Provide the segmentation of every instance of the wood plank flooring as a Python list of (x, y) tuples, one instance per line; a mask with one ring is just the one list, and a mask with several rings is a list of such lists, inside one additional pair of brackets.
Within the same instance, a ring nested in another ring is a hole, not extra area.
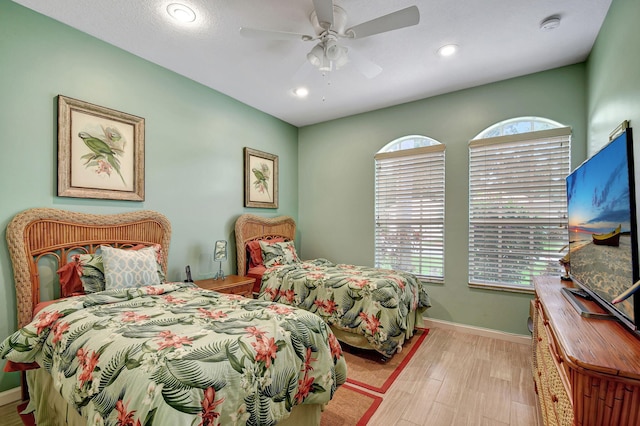
[[(443, 328), (432, 328), (424, 343), (390, 389), (383, 395), (383, 402), (368, 424), (372, 426), (383, 425), (410, 426), (426, 425), (433, 426), (538, 426), (542, 424), (536, 406), (536, 397), (531, 376), (530, 357), (531, 345), (515, 343)], [(15, 403), (0, 407), (0, 424), (7, 426), (22, 426)]]
[(368, 425), (428, 426), (480, 426), (499, 425), (536, 426), (540, 425), (530, 365), (531, 345), (516, 343), (443, 328), (432, 328), (424, 343), (387, 393), (383, 395), (383, 401)]
[(5, 426), (23, 426), (21, 419), (17, 412), (17, 407), (20, 403), (18, 402), (8, 404), (6, 405), (0, 406), (0, 425)]

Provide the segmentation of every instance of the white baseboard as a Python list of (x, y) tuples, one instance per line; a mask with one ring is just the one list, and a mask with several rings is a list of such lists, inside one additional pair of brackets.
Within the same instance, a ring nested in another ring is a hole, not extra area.
[(531, 336), (504, 332), (485, 328), (477, 327), (430, 318), (424, 317), (425, 328), (435, 328), (450, 329), (466, 333), (503, 340), (515, 343), (530, 344), (531, 342)]
[(22, 395), (20, 386), (16, 388), (11, 389), (1, 392), (0, 393), (0, 406), (6, 405), (21, 400)]

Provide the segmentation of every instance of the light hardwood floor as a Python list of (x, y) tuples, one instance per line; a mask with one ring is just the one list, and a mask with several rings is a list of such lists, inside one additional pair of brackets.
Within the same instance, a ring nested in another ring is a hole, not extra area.
[(371, 419), (368, 425), (386, 425), (409, 426), (423, 425), (436, 426), (462, 425), (467, 426), (475, 425), (482, 426), (497, 425), (537, 426), (539, 417), (531, 372), (531, 348), (529, 344), (516, 343), (443, 328), (432, 328), (425, 341), (396, 381), (383, 397), (383, 402)]
[(5, 426), (22, 426), (23, 424), (20, 417), (17, 413), (17, 408), (18, 402), (9, 404), (0, 406), (0, 425)]
[[(424, 343), (386, 394), (381, 394), (383, 402), (369, 422), (371, 426), (384, 425), (407, 426), (425, 425), (434, 426), (502, 426), (506, 425), (521, 426), (537, 426), (541, 424), (536, 406), (536, 399), (531, 376), (530, 355), (531, 345), (511, 342), (443, 328), (432, 328)], [(22, 424), (16, 412), (16, 403), (0, 407), (0, 425), (17, 426)]]

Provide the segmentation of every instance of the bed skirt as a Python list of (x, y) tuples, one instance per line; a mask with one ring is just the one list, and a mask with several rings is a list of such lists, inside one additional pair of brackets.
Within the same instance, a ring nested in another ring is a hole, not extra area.
[[(30, 400), (25, 412), (33, 412), (36, 424), (40, 426), (86, 426), (86, 422), (62, 397), (59, 393), (54, 390), (53, 380), (43, 367), (38, 369), (27, 371), (27, 381), (29, 390)], [(323, 406), (318, 404), (308, 404), (294, 407), (289, 417), (277, 424), (284, 426), (319, 426)]]
[[(329, 326), (339, 341), (353, 347), (368, 350), (374, 350), (365, 336), (340, 329), (333, 326)], [(408, 326), (406, 332), (393, 340), (398, 341), (398, 348), (397, 353), (401, 352), (404, 341), (413, 336), (416, 328), (424, 328), (425, 326), (423, 315), (426, 308), (422, 308), (410, 313), (408, 319)]]

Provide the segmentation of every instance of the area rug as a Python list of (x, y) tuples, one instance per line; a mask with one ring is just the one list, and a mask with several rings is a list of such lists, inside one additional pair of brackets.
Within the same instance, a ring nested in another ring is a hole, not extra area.
[(344, 353), (348, 369), (347, 382), (380, 393), (385, 393), (396, 379), (408, 363), (424, 341), (428, 334), (429, 329), (418, 329), (410, 340), (404, 343), (402, 351), (396, 354), (389, 360), (384, 363), (381, 359), (381, 355), (374, 351), (361, 350), (350, 348), (344, 350)]
[(382, 397), (371, 394), (363, 390), (354, 387), (347, 384), (342, 384), (337, 390), (333, 398), (325, 408), (322, 414), (321, 421), (321, 426), (365, 426), (382, 402)]

